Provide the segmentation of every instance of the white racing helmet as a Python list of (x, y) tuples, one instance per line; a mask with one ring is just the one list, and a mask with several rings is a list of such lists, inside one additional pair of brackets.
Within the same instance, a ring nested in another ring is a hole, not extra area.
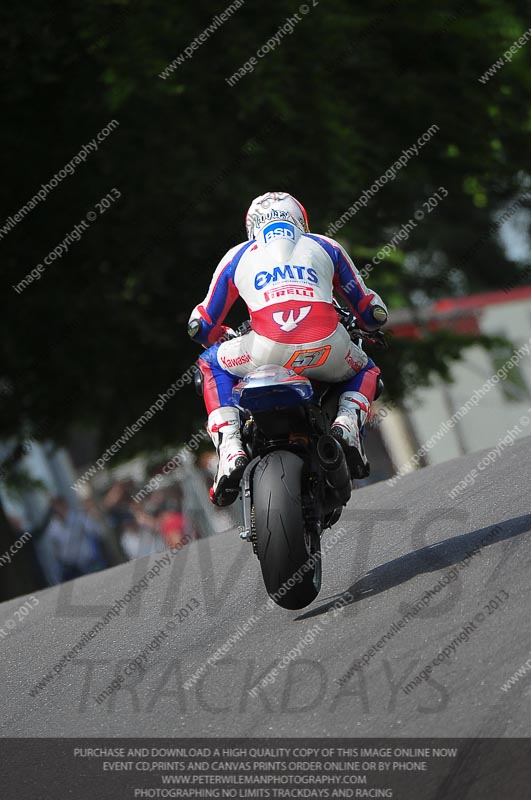
[(284, 220), (292, 223), (305, 233), (309, 231), (308, 217), (304, 208), (291, 194), (280, 192), (270, 192), (254, 199), (247, 212), (245, 221), (248, 239), (253, 240), (262, 227), (275, 220)]

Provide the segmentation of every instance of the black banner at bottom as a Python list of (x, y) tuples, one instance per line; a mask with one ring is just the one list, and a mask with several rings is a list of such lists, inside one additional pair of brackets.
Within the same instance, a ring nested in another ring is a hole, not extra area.
[(352, 739), (334, 738), (214, 739), (124, 738), (86, 739), (0, 738), (0, 796), (5, 800), (47, 800), (70, 797), (80, 800), (126, 800), (140, 798), (325, 798), (385, 798), (425, 800), (508, 800), (531, 797), (531, 739)]

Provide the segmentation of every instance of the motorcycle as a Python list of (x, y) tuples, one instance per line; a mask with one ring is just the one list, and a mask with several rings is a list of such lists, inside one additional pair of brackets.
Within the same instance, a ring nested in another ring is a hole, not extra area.
[[(261, 367), (242, 378), (233, 389), (233, 402), (240, 412), (242, 441), (250, 460), (240, 482), (243, 524), (240, 528), (240, 537), (250, 543), (259, 561), (265, 586), (270, 597), (281, 607), (293, 610), (305, 607), (317, 597), (321, 587), (322, 572), (320, 539), (323, 532), (338, 521), (344, 507), (351, 497), (352, 479), (342, 447), (329, 432), (337, 413), (339, 390), (338, 385), (313, 382), (291, 369), (275, 365)], [(366, 342), (378, 347), (386, 347), (385, 336), (382, 332), (368, 333), (357, 327), (354, 316), (335, 303), (340, 321), (358, 347)], [(247, 332), (249, 323), (243, 323), (237, 336)], [(380, 380), (377, 396), (381, 394), (384, 385)]]

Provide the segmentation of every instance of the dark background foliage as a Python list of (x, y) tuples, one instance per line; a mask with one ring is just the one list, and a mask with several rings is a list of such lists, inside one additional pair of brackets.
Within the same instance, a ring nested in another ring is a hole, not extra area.
[[(271, 54), (231, 88), (225, 81), (298, 9), (298, 3), (248, 1), (166, 80), (157, 76), (228, 4), (212, 0), (176, 4), (150, 0), (4, 4), (0, 13), (0, 43), (4, 77), (1, 136), (0, 226), (113, 118), (120, 125), (88, 159), (0, 242), (2, 273), (2, 372), (12, 381), (14, 393), (1, 399), (0, 434), (21, 436), (28, 418), (43, 436), (66, 437), (73, 424), (98, 428), (102, 447), (107, 446), (189, 367), (199, 353), (185, 334), (190, 309), (204, 296), (212, 272), (225, 250), (245, 238), (243, 217), (251, 198), (268, 190), (290, 191), (307, 206), (313, 231), (324, 231), (433, 123), (441, 130), (341, 231), (340, 236), (362, 266), (440, 185), (450, 196), (416, 228), (401, 250), (374, 269), (368, 282), (395, 308), (410, 306), (415, 292), (426, 299), (484, 290), (521, 280), (488, 230), (494, 213), (521, 192), (524, 171), (531, 162), (531, 44), (483, 85), (477, 79), (529, 27), (531, 4), (508, 0), (478, 0), (430, 5), (420, 0), (355, 4), (348, 0), (320, 0)], [(456, 357), (465, 341), (443, 331), (420, 343), (397, 341), (382, 361), (390, 396), (396, 398)], [(192, 388), (185, 388), (122, 451), (125, 458), (144, 447), (186, 436), (205, 416)], [(122, 195), (69, 250), (19, 296), (12, 288), (115, 186)], [(416, 268), (406, 265), (406, 254), (416, 254)], [(244, 309), (239, 305), (230, 321), (242, 320)]]

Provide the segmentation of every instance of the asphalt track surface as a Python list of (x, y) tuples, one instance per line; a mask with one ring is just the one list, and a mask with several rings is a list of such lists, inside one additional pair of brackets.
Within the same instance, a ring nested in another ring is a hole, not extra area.
[[(123, 597), (161, 556), (139, 560), (38, 594), (39, 604), (2, 639), (0, 736), (304, 736), (525, 737), (531, 734), (531, 671), (506, 693), (499, 688), (531, 655), (530, 595), (531, 585), (531, 472), (530, 439), (523, 439), (507, 450), (455, 501), (447, 494), (482, 458), (481, 452), (406, 476), (393, 487), (383, 483), (356, 491), (340, 522), (323, 538), (340, 537), (325, 555), (323, 589), (315, 602), (303, 611), (263, 610), (267, 597), (250, 547), (233, 530), (187, 546), (113, 619), (33, 698), (29, 692), (97, 621), (115, 599)], [(121, 688), (100, 704), (94, 700), (154, 639), (175, 612), (187, 605), (197, 607), (175, 627), (148, 656), (145, 671), (127, 678)], [(406, 694), (402, 688), (479, 614), (485, 618), (428, 677)], [(182, 684), (259, 609), (263, 614), (189, 690)], [(369, 657), (362, 671), (351, 668), (430, 588), (434, 593), (424, 607)], [(0, 627), (5, 627), (26, 598), (20, 598), (0, 605)], [(277, 665), (276, 680), (253, 698), (248, 692)], [(454, 568), (458, 577), (436, 592), (433, 587)], [(299, 655), (278, 670), (278, 662), (299, 645)], [(509, 595), (496, 610), (488, 601)], [(342, 597), (347, 606), (334, 612), (333, 604)], [(352, 677), (339, 686), (338, 681), (350, 668)]]

